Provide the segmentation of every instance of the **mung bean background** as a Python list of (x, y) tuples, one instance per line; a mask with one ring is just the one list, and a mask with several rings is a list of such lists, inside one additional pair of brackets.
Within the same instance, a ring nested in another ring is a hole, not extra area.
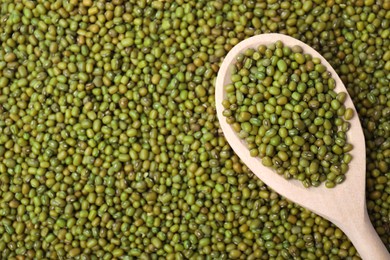
[(390, 247), (390, 100), (389, 82), (390, 58), (390, 2), (385, 0), (309, 0), (305, 1), (251, 0), (216, 1), (196, 0), (114, 0), (110, 1), (100, 0), (1, 0), (0, 13), (0, 259), (359, 259), (356, 250), (348, 239), (336, 226), (276, 194), (255, 177), (233, 152), (222, 135), (215, 112), (214, 83), (222, 59), (233, 46), (247, 37), (262, 33), (276, 32), (290, 35), (314, 47), (334, 66), (352, 96), (365, 132), (367, 151), (367, 205), (372, 222), (386, 245)]

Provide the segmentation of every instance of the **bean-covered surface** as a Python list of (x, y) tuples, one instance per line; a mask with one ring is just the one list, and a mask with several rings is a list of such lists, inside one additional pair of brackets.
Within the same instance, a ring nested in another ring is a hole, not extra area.
[(346, 236), (331, 223), (277, 195), (254, 176), (232, 151), (221, 133), (215, 111), (214, 82), (222, 59), (231, 48), (243, 39), (261, 33), (278, 32), (300, 39), (320, 52), (335, 68), (352, 96), (364, 129), (367, 152), (367, 206), (373, 223), (385, 244), (390, 247), (390, 111), (389, 88), (390, 52), (389, 48), (390, 2), (385, 0), (309, 0), (305, 1), (251, 0), (214, 1), (200, 0), (111, 0), (15, 0), (0, 0), (0, 259), (359, 259), (356, 250)]

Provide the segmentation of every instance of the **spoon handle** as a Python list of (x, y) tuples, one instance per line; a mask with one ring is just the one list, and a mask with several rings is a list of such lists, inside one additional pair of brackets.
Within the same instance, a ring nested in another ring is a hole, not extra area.
[(367, 210), (365, 210), (364, 216), (361, 220), (351, 221), (347, 221), (343, 223), (340, 223), (339, 227), (343, 230), (350, 239), (353, 244), (356, 248), (363, 260), (390, 260), (390, 254), (378, 235), (371, 222), (368, 215)]

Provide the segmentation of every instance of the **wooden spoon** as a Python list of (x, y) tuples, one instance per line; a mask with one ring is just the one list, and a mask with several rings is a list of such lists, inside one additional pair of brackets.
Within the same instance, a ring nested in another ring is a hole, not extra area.
[(218, 118), (225, 137), (235, 152), (257, 177), (270, 187), (281, 195), (323, 217), (337, 225), (350, 239), (364, 260), (385, 260), (390, 259), (390, 255), (370, 222), (365, 203), (365, 178), (366, 162), (365, 141), (361, 125), (355, 108), (349, 95), (345, 103), (346, 107), (352, 107), (355, 111), (355, 115), (350, 121), (351, 127), (347, 134), (347, 139), (354, 147), (350, 153), (353, 157), (348, 170), (345, 181), (334, 188), (326, 188), (323, 184), (318, 187), (305, 188), (298, 180), (287, 180), (270, 168), (262, 165), (260, 158), (251, 156), (245, 142), (240, 138), (228, 123), (222, 113), (224, 109), (222, 103), (226, 94), (223, 87), (231, 82), (231, 64), (235, 63), (236, 56), (249, 48), (255, 48), (261, 44), (268, 45), (279, 40), (289, 47), (299, 45), (305, 53), (320, 58), (322, 63), (328, 70), (336, 81), (336, 92), (347, 92), (346, 88), (330, 64), (315, 50), (301, 41), (285, 35), (273, 33), (254, 36), (239, 43), (228, 53), (221, 66), (217, 77), (215, 98)]

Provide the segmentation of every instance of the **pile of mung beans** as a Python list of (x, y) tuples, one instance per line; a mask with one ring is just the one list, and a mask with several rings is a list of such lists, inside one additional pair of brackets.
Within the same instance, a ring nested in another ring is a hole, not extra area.
[(365, 132), (367, 152), (367, 205), (372, 222), (386, 245), (390, 247), (390, 93), (389, 89), (390, 51), (390, 3), (385, 0), (308, 0), (304, 1), (252, 0), (211, 1), (205, 0), (111, 0), (1, 0), (0, 8), (0, 259), (295, 259), (359, 259), (357, 252), (347, 237), (333, 224), (279, 196), (257, 179), (232, 151), (220, 130), (215, 110), (214, 83), (222, 59), (233, 46), (248, 37), (262, 33), (276, 32), (290, 35), (310, 45), (320, 52), (337, 71), (352, 97)]
[(263, 165), (271, 168), (286, 179), (297, 179), (306, 187), (314, 186), (319, 187), (323, 181), (326, 188), (332, 188), (344, 181), (352, 158), (350, 152), (354, 147), (347, 142), (347, 133), (350, 127), (349, 121), (353, 116), (354, 110), (344, 105), (347, 96), (346, 92), (335, 92), (336, 81), (318, 57), (314, 57), (304, 52), (300, 46), (285, 46), (280, 40), (268, 45), (260, 45), (255, 48), (250, 48), (237, 55), (231, 69), (230, 82), (224, 86), (226, 96), (222, 103), (224, 110), (222, 114), (226, 117), (226, 121), (243, 141), (253, 157), (260, 157)]

